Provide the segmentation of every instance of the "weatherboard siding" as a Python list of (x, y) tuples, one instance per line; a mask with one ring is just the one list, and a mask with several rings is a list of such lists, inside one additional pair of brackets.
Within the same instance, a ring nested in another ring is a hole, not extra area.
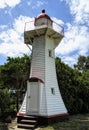
[[(66, 113), (67, 111), (66, 109), (60, 93), (58, 86), (56, 74), (55, 61), (54, 57), (55, 57), (54, 55), (52, 59), (52, 57), (49, 57), (48, 50), (53, 50), (53, 54), (54, 52), (55, 45), (53, 40), (54, 39), (52, 39), (48, 37), (46, 37), (46, 51), (45, 49), (46, 53), (45, 51), (46, 56), (46, 60), (45, 63), (46, 61), (45, 78), (45, 82), (46, 92), (47, 108), (47, 114), (49, 115), (53, 115), (62, 113)], [(55, 94), (52, 94), (51, 89), (52, 88), (54, 88)]]
[(47, 108), (46, 97), (45, 88), (44, 84), (41, 84), (40, 91), (40, 108), (39, 106), (40, 110), (39, 108), (39, 114), (42, 115), (47, 115)]
[[(44, 81), (44, 83), (40, 83), (39, 86), (39, 111), (38, 115), (48, 116), (53, 115), (65, 113), (67, 113), (67, 111), (61, 96), (57, 81), (56, 71), (55, 64), (55, 51), (56, 45), (53, 39), (52, 40), (50, 36), (50, 38), (46, 35), (43, 35), (35, 37), (33, 42), (32, 47), (33, 50), (32, 55), (31, 68), (30, 77), (36, 77)], [(28, 83), (27, 87), (29, 90), (27, 90), (30, 95), (30, 84)], [(52, 57), (49, 56), (49, 50), (52, 50)], [(26, 106), (27, 108), (25, 110), (29, 111), (30, 105), (29, 103), (29, 107), (27, 104)], [(52, 92), (51, 88), (54, 88), (55, 94), (52, 94)], [(25, 98), (25, 100), (27, 99), (29, 98)], [(30, 101), (25, 101), (27, 102), (31, 101), (29, 100)]]
[[(33, 49), (32, 60), (31, 69), (31, 73), (30, 77), (37, 77), (43, 80), (44, 82), (44, 83), (43, 87), (40, 88), (40, 100), (39, 98), (40, 102), (39, 113), (41, 115), (53, 115), (57, 114), (66, 113), (67, 111), (66, 109), (60, 93), (58, 86), (55, 67), (55, 55), (53, 57), (49, 57), (49, 50), (52, 50), (53, 54), (55, 54), (55, 50), (53, 49), (56, 47), (54, 42), (53, 39), (52, 39), (47, 36), (41, 36), (39, 37), (35, 37), (33, 44)], [(55, 94), (52, 94), (51, 89), (52, 88), (54, 88), (55, 92)]]
[(39, 112), (40, 115), (47, 115), (46, 99), (45, 87), (44, 85), (45, 85), (45, 36), (41, 36), (39, 37), (40, 36), (34, 38), (33, 46), (32, 59), (31, 68), (31, 72), (30, 77), (37, 77), (42, 80), (44, 81), (44, 84), (41, 84), (42, 85), (38, 87), (40, 87), (39, 91), (40, 89), (39, 95), (40, 93), (39, 97), (40, 96)]
[(26, 103), (27, 99), (26, 101), (27, 97), (27, 92), (26, 92), (23, 102), (19, 111), (19, 113), (26, 114)]
[(32, 59), (31, 68), (31, 72), (30, 77), (37, 77), (43, 80), (44, 82), (45, 79), (44, 74), (45, 76), (44, 72), (45, 74), (45, 43), (44, 36), (40, 36), (40, 39), (39, 37), (35, 37), (34, 39), (33, 46)]

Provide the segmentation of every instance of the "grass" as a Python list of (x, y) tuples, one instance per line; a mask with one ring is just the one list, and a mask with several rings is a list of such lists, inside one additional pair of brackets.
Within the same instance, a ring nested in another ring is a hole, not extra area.
[(70, 116), (68, 121), (61, 122), (53, 124), (52, 126), (44, 127), (45, 128), (40, 128), (40, 130), (89, 130), (89, 114), (82, 114), (84, 115), (77, 114), (79, 115)]

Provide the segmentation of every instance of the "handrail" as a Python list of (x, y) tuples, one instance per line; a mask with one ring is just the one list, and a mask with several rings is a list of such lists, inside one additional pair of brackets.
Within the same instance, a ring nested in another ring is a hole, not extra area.
[(29, 31), (36, 29), (36, 27), (42, 28), (43, 27), (46, 25), (48, 27), (53, 29), (59, 33), (63, 35), (64, 35), (64, 28), (60, 25), (54, 21), (53, 20), (53, 24), (54, 25), (50, 26), (47, 24), (39, 26), (34, 26), (34, 20), (30, 21), (25, 23), (24, 32)]

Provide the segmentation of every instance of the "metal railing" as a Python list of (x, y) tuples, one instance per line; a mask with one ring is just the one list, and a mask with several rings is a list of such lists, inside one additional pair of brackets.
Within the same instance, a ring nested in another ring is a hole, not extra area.
[(64, 35), (64, 28), (60, 25), (53, 21), (52, 26), (50, 26), (47, 24), (42, 25), (40, 26), (36, 26), (34, 25), (34, 21), (30, 21), (25, 23), (24, 31), (27, 32), (25, 31), (29, 31), (39, 28), (45, 28), (46, 27), (51, 28), (57, 32), (63, 35)]

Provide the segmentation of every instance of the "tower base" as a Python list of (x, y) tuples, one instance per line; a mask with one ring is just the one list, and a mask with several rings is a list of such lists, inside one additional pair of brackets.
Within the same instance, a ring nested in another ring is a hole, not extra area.
[(63, 121), (65, 121), (69, 119), (69, 115), (66, 113), (62, 114), (61, 114), (49, 116), (39, 116), (38, 119), (38, 125), (40, 126), (49, 125)]
[[(32, 116), (28, 115), (24, 114), (26, 115), (22, 114), (23, 115), (17, 115), (17, 123), (20, 124), (18, 123), (22, 124), (22, 120), (26, 118), (27, 118), (28, 121), (29, 119), (29, 125), (31, 120), (31, 125), (32, 123), (31, 119), (32, 120), (34, 120), (35, 118), (36, 122), (35, 126), (37, 127), (42, 126), (53, 125), (55, 123), (62, 122), (60, 121), (65, 121), (69, 119), (69, 115), (67, 113), (63, 113), (63, 114), (54, 115), (50, 116), (36, 116), (32, 115), (34, 116), (30, 115)], [(24, 123), (23, 124), (24, 126)], [(22, 127), (22, 126), (21, 125), (21, 127)]]

